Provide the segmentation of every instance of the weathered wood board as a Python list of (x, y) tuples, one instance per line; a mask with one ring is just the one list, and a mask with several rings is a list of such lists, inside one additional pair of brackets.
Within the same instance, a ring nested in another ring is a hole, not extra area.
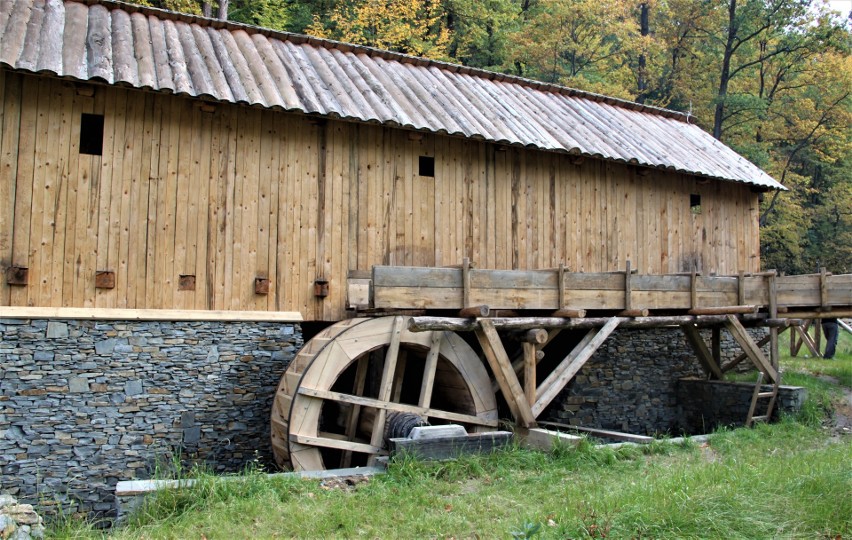
[[(467, 295), (470, 305), (486, 305), (493, 309), (519, 309), (556, 310), (562, 307), (593, 310), (625, 310), (628, 291), (624, 273), (564, 273), (561, 281), (563, 290), (560, 296), (559, 270), (513, 270), (470, 269)], [(743, 298), (739, 298), (739, 276), (695, 276), (693, 305), (693, 277), (689, 275), (631, 275), (629, 291), (631, 308), (636, 309), (664, 310), (735, 306), (740, 305), (768, 306), (769, 302), (769, 279), (765, 276), (746, 276), (742, 278)], [(465, 295), (461, 268), (427, 268), (375, 266), (367, 291), (363, 290), (364, 280), (359, 280), (360, 295), (358, 303), (380, 309), (461, 309)], [(777, 276), (777, 302), (779, 307), (824, 307), (852, 305), (852, 275), (829, 275), (825, 277), (827, 304), (822, 306), (820, 275)], [(561, 297), (564, 305), (558, 305)]]

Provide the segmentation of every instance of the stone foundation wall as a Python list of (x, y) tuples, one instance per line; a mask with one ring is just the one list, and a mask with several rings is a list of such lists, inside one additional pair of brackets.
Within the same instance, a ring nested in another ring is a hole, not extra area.
[[(677, 393), (681, 411), (681, 429), (688, 434), (706, 433), (720, 426), (742, 426), (746, 418), (755, 386), (749, 383), (684, 379), (677, 383)], [(777, 417), (779, 410), (789, 412), (798, 411), (804, 402), (807, 393), (805, 388), (781, 385), (779, 389), (778, 397), (773, 412), (773, 418)], [(754, 414), (757, 416), (765, 414), (768, 398), (759, 400)], [(763, 385), (761, 391), (767, 392), (772, 390), (772, 385)]]
[[(664, 434), (680, 434), (682, 430), (678, 397), (678, 380), (691, 377), (702, 378), (703, 370), (680, 329), (659, 328), (655, 329), (625, 329), (614, 332), (578, 373), (557, 398), (546, 414), (550, 420), (568, 424), (647, 435)], [(723, 363), (731, 360), (742, 351), (728, 332), (722, 329), (721, 340)], [(758, 340), (766, 334), (764, 329), (749, 330), (753, 339)], [(710, 330), (702, 330), (702, 335), (709, 346)], [(554, 351), (546, 350), (546, 354), (567, 354), (568, 351)], [(751, 367), (750, 361), (744, 361), (740, 366)]]
[(284, 370), (302, 344), (300, 325), (265, 322), (206, 322), (74, 321), (0, 319), (0, 490), (28, 502), (39, 502), (44, 506), (61, 503), (64, 511), (113, 512), (113, 489), (117, 481), (150, 477), (158, 463), (169, 463), (173, 455), (205, 464), (215, 471), (237, 471), (255, 457), (270, 463), (269, 416), (275, 388)]

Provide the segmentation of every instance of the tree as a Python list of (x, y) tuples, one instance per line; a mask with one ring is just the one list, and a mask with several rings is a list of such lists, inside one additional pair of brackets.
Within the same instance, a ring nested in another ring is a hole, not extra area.
[(342, 3), (332, 10), (326, 21), (317, 13), (312, 23), (306, 30), (308, 34), (369, 46), (397, 51), (402, 53), (439, 59), (446, 59), (446, 47), (450, 40), (450, 34), (444, 23), (446, 19), (438, 3), (427, 0), (378, 0), (354, 3)]
[(623, 2), (601, 2), (597, 0), (552, 0), (529, 5), (526, 22), (512, 37), (512, 42), (517, 43), (512, 56), (518, 75), (628, 98), (633, 96), (632, 75), (628, 67), (628, 58), (635, 52), (639, 35), (639, 24), (633, 15), (633, 5)]

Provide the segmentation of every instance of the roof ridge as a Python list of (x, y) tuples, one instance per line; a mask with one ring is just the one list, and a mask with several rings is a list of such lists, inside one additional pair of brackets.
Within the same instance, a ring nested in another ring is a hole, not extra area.
[(478, 68), (361, 45), (278, 30), (232, 21), (226, 21), (152, 7), (139, 5), (117, 0), (65, 0), (88, 5), (101, 5), (123, 10), (132, 13), (136, 12), (173, 20), (221, 29), (243, 30), (247, 32), (285, 40), (297, 44), (305, 43), (329, 49), (337, 49), (344, 52), (363, 53), (371, 57), (378, 57), (419, 66), (434, 66), (450, 72), (470, 75), (489, 80), (514, 83), (536, 90), (599, 102), (639, 112), (652, 114), (688, 123), (695, 123), (695, 117), (690, 114), (578, 89), (504, 73)]

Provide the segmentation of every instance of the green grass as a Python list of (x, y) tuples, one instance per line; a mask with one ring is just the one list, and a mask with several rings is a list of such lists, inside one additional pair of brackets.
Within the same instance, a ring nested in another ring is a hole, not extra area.
[(392, 463), (389, 472), (353, 489), (325, 489), (319, 482), (276, 477), (271, 479), (254, 467), (238, 481), (225, 482), (204, 472), (193, 472), (200, 482), (192, 489), (159, 492), (123, 527), (104, 533), (93, 529), (89, 523), (68, 521), (52, 530), (52, 537), (133, 539), (182, 538), (232, 539), (237, 538), (695, 538), (847, 538), (852, 534), (852, 449), (850, 436), (838, 437), (824, 425), (833, 405), (851, 385), (852, 339), (845, 335), (835, 361), (783, 358), (784, 383), (807, 386), (810, 395), (803, 413), (775, 424), (715, 432), (707, 444), (658, 442), (643, 447), (597, 448), (588, 441), (542, 453), (515, 448), (489, 456), (468, 457), (452, 462), (427, 464), (403, 457)]
[[(239, 482), (226, 482), (202, 473), (195, 489), (161, 492), (123, 528), (110, 532), (110, 538), (318, 538), (341, 537), (394, 538), (509, 538), (513, 537), (568, 538), (660, 538), (814, 538), (852, 535), (852, 446), (847, 442), (832, 442), (823, 430), (788, 419), (778, 424), (715, 433), (707, 445), (658, 443), (648, 447), (597, 448), (587, 442), (548, 453), (533, 452), (517, 448), (489, 456), (469, 457), (454, 462), (427, 464), (404, 458), (394, 461), (387, 475), (377, 477), (353, 490), (324, 489), (318, 482), (266, 477), (254, 469)], [(95, 537), (93, 530), (80, 530), (80, 537)]]

